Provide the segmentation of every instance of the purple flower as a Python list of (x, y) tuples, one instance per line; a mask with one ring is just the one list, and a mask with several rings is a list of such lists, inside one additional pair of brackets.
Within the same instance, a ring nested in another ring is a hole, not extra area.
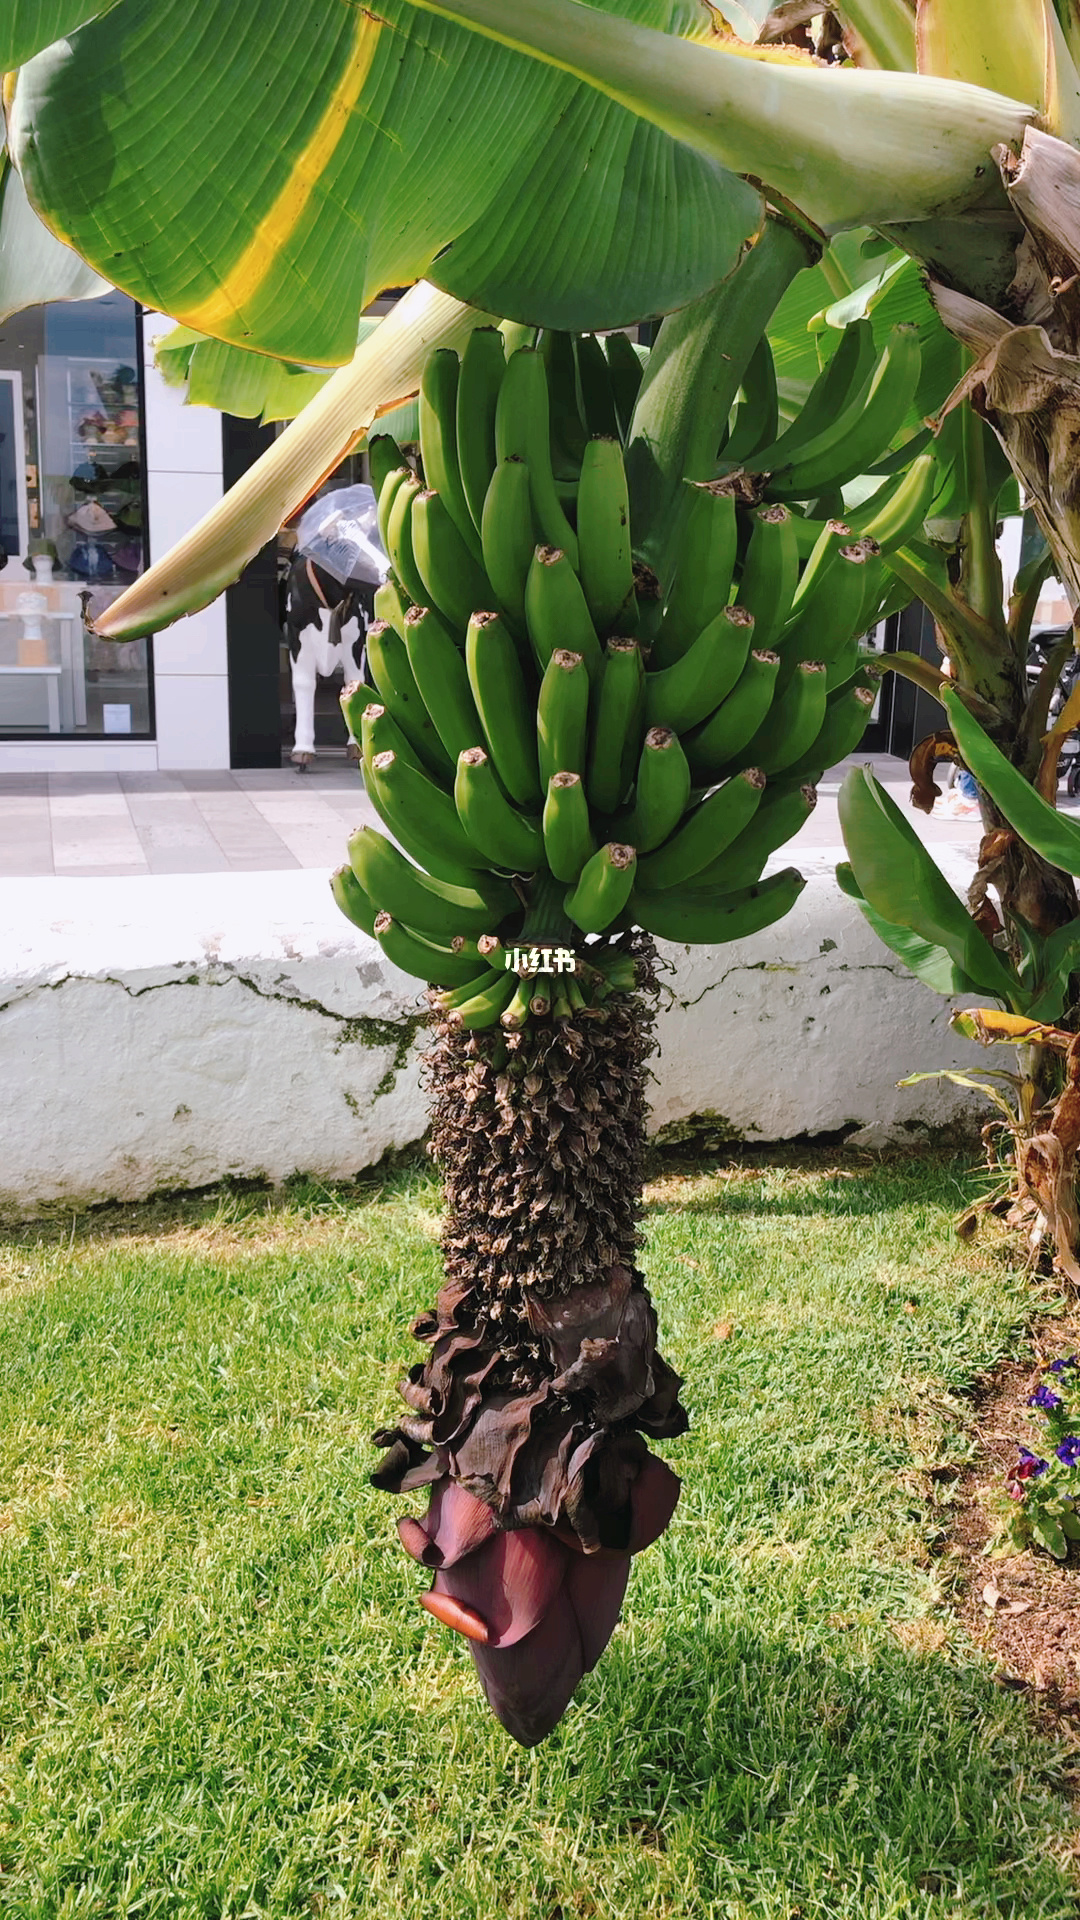
[(1021, 1458), (1015, 1473), (1015, 1478), (1021, 1480), (1037, 1477), (1048, 1470), (1048, 1462), (1044, 1459), (1021, 1446), (1019, 1450)]
[(1065, 1437), (1055, 1450), (1058, 1459), (1066, 1466), (1072, 1468), (1080, 1466), (1080, 1436), (1070, 1435)]
[(1036, 1391), (1030, 1396), (1028, 1404), (1051, 1412), (1062, 1405), (1061, 1398), (1045, 1385), (1040, 1385)]
[(1077, 1357), (1075, 1353), (1065, 1358), (1059, 1358), (1050, 1364), (1048, 1371), (1054, 1374), (1060, 1375), (1069, 1369), (1077, 1367)]

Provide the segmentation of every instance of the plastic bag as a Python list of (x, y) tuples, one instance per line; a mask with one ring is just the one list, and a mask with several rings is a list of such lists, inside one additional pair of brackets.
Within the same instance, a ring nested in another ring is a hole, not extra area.
[(356, 582), (376, 586), (382, 584), (390, 567), (378, 532), (375, 494), (369, 485), (361, 483), (332, 491), (316, 499), (304, 512), (297, 527), (297, 553), (311, 559), (343, 586)]

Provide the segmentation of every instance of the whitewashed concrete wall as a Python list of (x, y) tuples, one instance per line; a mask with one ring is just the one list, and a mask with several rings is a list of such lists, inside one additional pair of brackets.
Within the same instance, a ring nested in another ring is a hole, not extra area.
[[(420, 1137), (426, 1123), (418, 1073), (417, 984), (388, 965), (378, 948), (341, 919), (321, 871), (7, 881), (0, 947), (0, 1064), (5, 1092), (0, 1145), (0, 1210), (18, 1216), (52, 1203), (76, 1206), (213, 1183), (227, 1176), (346, 1178)], [(768, 1141), (856, 1126), (867, 1144), (970, 1126), (971, 1102), (947, 1083), (898, 1092), (894, 1083), (907, 1071), (975, 1060), (979, 1051), (950, 1034), (947, 1004), (894, 963), (835, 885), (832, 853), (822, 848), (802, 862), (810, 883), (787, 920), (749, 941), (714, 950), (665, 948), (674, 970), (665, 977), (653, 1121), (669, 1139), (700, 1115), (715, 1134)]]

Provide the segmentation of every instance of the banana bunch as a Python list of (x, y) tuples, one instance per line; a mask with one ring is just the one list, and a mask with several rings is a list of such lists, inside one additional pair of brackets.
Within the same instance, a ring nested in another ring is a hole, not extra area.
[(610, 938), (636, 927), (673, 942), (722, 943), (762, 930), (789, 910), (804, 882), (793, 868), (762, 877), (769, 857), (803, 825), (815, 803), (815, 780), (859, 743), (875, 696), (859, 665), (857, 645), (895, 589), (885, 557), (922, 523), (938, 482), (932, 453), (885, 480), (856, 516), (842, 521), (816, 509), (885, 449), (911, 403), (920, 355), (915, 330), (898, 327), (878, 360), (865, 322), (855, 324), (794, 423), (776, 438), (776, 410), (755, 400), (751, 368), (723, 450), (768, 479), (761, 489), (720, 479), (691, 486), (662, 578), (635, 560), (623, 444), (630, 438), (643, 358), (623, 334), (601, 343), (554, 332), (507, 355), (499, 328), (478, 327), (462, 352), (433, 352), (421, 379), (419, 473), (385, 435), (368, 448), (381, 532), (391, 564), (366, 641), (370, 684), (350, 685), (341, 696), (373, 805), (388, 833), (362, 826), (332, 887), (339, 905), (402, 968), (438, 986), (441, 1011), (462, 1028), (520, 1027), (527, 1019), (602, 1012), (606, 997), (634, 986), (634, 960)]

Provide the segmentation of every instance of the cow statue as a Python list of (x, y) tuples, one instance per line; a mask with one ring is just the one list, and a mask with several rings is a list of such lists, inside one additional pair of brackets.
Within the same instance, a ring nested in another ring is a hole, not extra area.
[[(364, 635), (374, 616), (374, 596), (389, 567), (378, 537), (373, 489), (363, 484), (336, 490), (319, 498), (306, 509), (297, 529), (297, 545), (286, 578), (285, 623), (295, 707), (295, 735), (291, 758), (299, 773), (305, 772), (315, 756), (314, 705), (317, 678), (330, 678), (340, 669), (345, 684), (364, 675)], [(359, 743), (349, 734), (348, 751), (351, 759), (359, 759)]]

